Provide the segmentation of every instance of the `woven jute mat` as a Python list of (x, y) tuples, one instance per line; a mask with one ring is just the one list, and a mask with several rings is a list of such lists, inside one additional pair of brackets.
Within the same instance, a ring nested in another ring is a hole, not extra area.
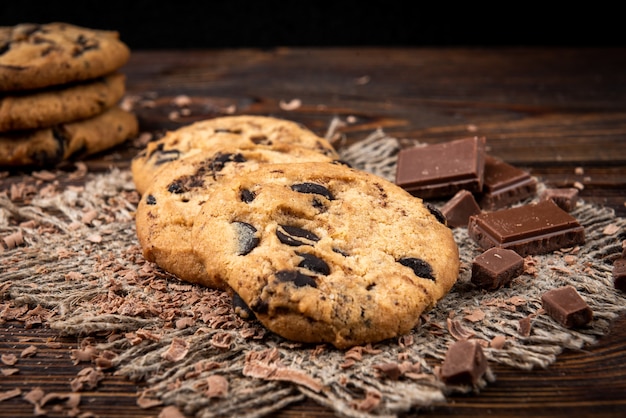
[[(144, 408), (167, 404), (193, 417), (261, 417), (307, 397), (345, 417), (395, 416), (445, 401), (448, 394), (455, 392), (476, 393), (496, 377), (490, 370), (474, 387), (445, 386), (436, 374), (450, 344), (459, 339), (473, 339), (481, 343), (490, 364), (503, 364), (523, 370), (548, 367), (564, 349), (580, 349), (593, 343), (609, 330), (610, 323), (626, 305), (625, 295), (614, 289), (611, 274), (612, 261), (621, 254), (625, 222), (611, 210), (581, 201), (572, 213), (585, 228), (586, 244), (525, 259), (525, 272), (506, 287), (492, 292), (478, 289), (470, 282), (471, 262), (481, 252), (462, 227), (453, 230), (461, 254), (461, 270), (457, 284), (436, 307), (422, 316), (420, 325), (409, 334), (396, 339), (342, 351), (326, 345), (302, 345), (277, 337), (255, 322), (244, 322), (232, 313), (229, 298), (222, 292), (184, 283), (143, 259), (136, 236), (133, 216), (138, 197), (129, 171), (113, 169), (106, 173), (79, 173), (80, 183), (60, 189), (52, 180), (45, 187), (13, 188), (8, 195), (0, 195), (0, 236), (6, 244), (0, 255), (0, 320), (38, 321), (62, 334), (80, 337), (82, 347), (73, 354), (77, 361), (92, 362), (95, 370), (145, 382), (147, 388), (136, 400)], [(379, 130), (353, 146), (339, 147), (342, 157), (354, 166), (392, 180), (399, 142)], [(593, 310), (594, 318), (589, 326), (574, 330), (563, 328), (541, 311), (541, 293), (561, 285), (573, 285)]]

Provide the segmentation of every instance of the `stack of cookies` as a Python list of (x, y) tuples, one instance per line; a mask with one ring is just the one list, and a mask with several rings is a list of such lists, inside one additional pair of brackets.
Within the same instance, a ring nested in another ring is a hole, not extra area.
[(375, 342), (408, 333), (419, 321), (420, 315), (448, 293), (458, 276), (460, 262), (458, 248), (444, 218), (437, 209), (387, 180), (344, 164), (330, 143), (294, 122), (270, 117), (241, 115), (208, 119), (178, 129), (151, 143), (132, 160), (131, 169), (137, 189), (142, 195), (136, 214), (137, 235), (145, 258), (185, 281), (227, 291), (232, 295), (234, 309), (243, 319), (257, 319), (268, 329), (287, 339), (308, 343), (329, 343), (339, 348)]
[(10, 27), (0, 27), (0, 168), (41, 167), (51, 167), (66, 161), (79, 159), (108, 149), (138, 134), (138, 123), (135, 115), (120, 108), (119, 101), (125, 93), (125, 76), (118, 71), (130, 58), (130, 49), (120, 40), (117, 32), (84, 28), (64, 23), (22, 24)]

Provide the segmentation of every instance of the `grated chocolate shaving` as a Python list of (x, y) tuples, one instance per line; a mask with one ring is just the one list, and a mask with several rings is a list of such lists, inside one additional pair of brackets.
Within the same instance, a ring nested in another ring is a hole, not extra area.
[(37, 351), (37, 347), (33, 345), (31, 345), (22, 350), (21, 354), (20, 352), (20, 357), (22, 358), (31, 357), (35, 355)]
[(18, 388), (17, 388), (3, 392), (0, 392), (0, 402), (16, 397), (21, 395), (22, 391)]
[(179, 338), (174, 338), (171, 343), (167, 350), (163, 353), (161, 355), (162, 358), (168, 361), (177, 362), (183, 359), (187, 354), (189, 350), (189, 346), (186, 340)]
[(453, 337), (457, 340), (467, 340), (475, 336), (475, 332), (472, 331), (462, 326), (460, 321), (448, 318), (447, 320), (448, 330)]

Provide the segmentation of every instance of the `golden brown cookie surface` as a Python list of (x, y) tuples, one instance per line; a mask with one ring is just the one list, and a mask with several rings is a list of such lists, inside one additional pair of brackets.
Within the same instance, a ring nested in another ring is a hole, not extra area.
[(210, 189), (216, 184), (256, 168), (261, 164), (276, 163), (289, 163), (306, 161), (331, 162), (331, 158), (310, 149), (284, 144), (278, 144), (271, 148), (263, 147), (247, 148), (241, 149), (235, 146), (222, 145), (216, 152), (205, 151), (169, 162), (159, 173), (145, 192), (137, 207), (136, 218), (137, 235), (145, 258), (171, 273), (188, 282), (199, 283), (212, 288), (225, 288), (224, 284), (218, 277), (207, 275), (202, 264), (193, 251), (191, 232), (193, 224)]
[(119, 33), (112, 31), (91, 29), (60, 22), (43, 24), (25, 23), (13, 26), (0, 27), (0, 91), (11, 91), (35, 89), (95, 78), (111, 73), (125, 65), (130, 56), (130, 50), (119, 38)]
[(138, 123), (135, 115), (115, 106), (91, 118), (75, 122), (60, 124), (50, 128), (22, 131), (5, 132), (0, 134), (0, 168), (7, 167), (50, 167), (65, 161), (91, 155), (111, 148), (138, 134)]
[(330, 143), (306, 128), (294, 122), (273, 117), (249, 115), (238, 115), (221, 117), (200, 121), (169, 132), (163, 137), (156, 141), (150, 142), (143, 151), (132, 160), (131, 168), (137, 191), (143, 194), (160, 169), (169, 162), (184, 158), (189, 155), (202, 152), (214, 153), (226, 146), (234, 146), (242, 149), (263, 148), (270, 149), (277, 145), (282, 144), (292, 145), (313, 150), (334, 159), (339, 159), (338, 155)]
[(288, 339), (312, 343), (327, 342), (341, 348), (387, 339), (407, 333), (418, 324), (420, 314), (445, 296), (457, 279), (460, 264), (457, 246), (445, 221), (437, 210), (393, 184), (374, 175), (336, 164), (322, 163), (296, 163), (292, 164), (269, 164), (215, 185), (210, 191), (193, 225), (192, 238), (194, 251), (202, 260), (208, 274), (226, 281), (242, 302), (267, 328)]
[(71, 122), (92, 117), (117, 104), (125, 93), (125, 76), (120, 73), (114, 73), (96, 80), (59, 86), (42, 90), (22, 92), (16, 92), (0, 97), (0, 132), (18, 130), (38, 129), (50, 127), (62, 123)]

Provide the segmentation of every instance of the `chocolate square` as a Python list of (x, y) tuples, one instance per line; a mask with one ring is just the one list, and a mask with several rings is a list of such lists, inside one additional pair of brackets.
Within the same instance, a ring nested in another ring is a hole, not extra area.
[(461, 227), (467, 227), (470, 216), (481, 213), (481, 209), (475, 199), (472, 193), (466, 190), (460, 190), (447, 202), (442, 206), (440, 210), (447, 220), (447, 225), (452, 228)]
[(522, 256), (548, 253), (561, 248), (576, 246), (585, 242), (585, 233), (583, 227), (572, 215), (559, 208), (552, 200), (547, 200), (492, 212), (484, 212), (478, 215), (471, 216), (468, 225), (468, 235), (483, 249), (498, 247), (512, 249)]
[(457, 192), (463, 189), (473, 192), (480, 192), (483, 186), (484, 174), (485, 145), (486, 141), (484, 137), (470, 137), (437, 144), (407, 148), (403, 149), (398, 153), (396, 173), (396, 184), (418, 197), (425, 199), (453, 196)]
[(461, 340), (454, 343), (448, 348), (445, 358), (441, 367), (440, 377), (445, 383), (455, 385), (471, 385), (476, 383), (483, 376), (487, 369), (488, 364), (480, 345), (473, 341), (465, 340)]
[(503, 208), (512, 204), (519, 202), (536, 194), (537, 186), (537, 182), (528, 172), (514, 166), (492, 156), (486, 156), (484, 174), (484, 180), (482, 194), (479, 200), (480, 207), (485, 210), (493, 210)]
[(562, 325), (568, 328), (572, 328), (581, 327), (589, 323), (593, 317), (593, 313), (591, 309), (573, 286), (568, 285), (545, 292), (542, 296), (542, 307), (548, 314), (552, 318)]
[(473, 260), (471, 282), (481, 288), (491, 290), (499, 288), (507, 284), (514, 278), (520, 275), (524, 270), (524, 259), (514, 251), (508, 249), (493, 247), (480, 254)]
[(551, 200), (561, 208), (567, 212), (571, 212), (575, 208), (578, 201), (579, 191), (575, 188), (548, 188), (543, 192), (541, 196), (541, 200)]
[(612, 275), (615, 288), (624, 292), (626, 292), (626, 257), (622, 257), (617, 259), (613, 262)]

